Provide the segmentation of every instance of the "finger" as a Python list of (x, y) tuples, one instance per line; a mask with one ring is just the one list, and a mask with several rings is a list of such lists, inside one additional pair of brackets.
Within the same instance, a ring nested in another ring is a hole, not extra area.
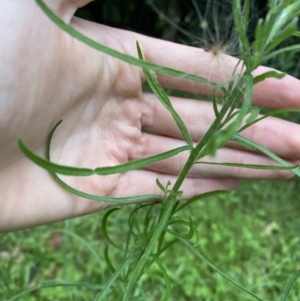
[[(294, 175), (290, 170), (280, 170), (252, 169), (248, 168), (223, 166), (219, 165), (201, 164), (196, 163), (189, 172), (189, 177), (200, 178), (221, 178), (254, 179), (289, 179)], [(247, 164), (262, 165), (279, 166), (275, 161), (268, 158), (266, 156), (255, 153), (225, 147), (218, 150), (215, 157), (206, 156), (200, 160), (202, 162), (221, 163), (223, 162), (228, 163)], [(150, 156), (183, 146), (183, 141), (178, 139), (147, 134), (145, 134), (145, 151), (142, 153), (136, 153), (137, 156), (144, 157)], [(188, 159), (190, 152), (186, 151), (175, 156), (165, 160), (154, 163), (145, 167), (146, 169), (166, 174), (179, 175)], [(296, 165), (298, 161), (289, 161), (289, 164)]]
[[(26, 160), (7, 169), (5, 175), (0, 173), (0, 200), (6, 200), (1, 203), (0, 218), (0, 232), (11, 231), (40, 225), (54, 222), (98, 211), (106, 207), (116, 206), (116, 204), (91, 201), (74, 195), (65, 190), (56, 183), (46, 171)], [(138, 195), (153, 194), (163, 196), (163, 192), (158, 187), (156, 183), (157, 177), (165, 186), (170, 180), (173, 186), (178, 177), (171, 175), (161, 174), (156, 172), (146, 171), (132, 171), (119, 175), (115, 175), (104, 177), (95, 176), (87, 178), (62, 177), (66, 182), (73, 187), (88, 193), (105, 197), (125, 197)], [(208, 191), (225, 189), (228, 190), (235, 189), (238, 185), (240, 181), (229, 179), (197, 179), (187, 178), (180, 189), (185, 191), (183, 197), (188, 198)]]
[[(164, 193), (161, 190), (156, 183), (157, 178), (165, 188), (168, 182), (172, 183), (170, 184), (169, 189), (173, 187), (178, 177), (173, 175), (147, 170), (142, 171), (132, 171), (122, 174), (122, 178), (117, 188), (113, 193), (113, 196), (119, 197), (120, 196), (141, 195), (148, 194), (156, 194), (164, 197)], [(205, 179), (187, 177), (184, 181), (180, 188), (183, 192), (182, 199), (188, 199), (198, 195), (204, 193), (217, 190), (232, 190), (237, 188), (240, 182), (239, 180), (233, 179), (223, 179), (203, 178)]]
[[(299, 125), (273, 117), (269, 117), (258, 122), (242, 132), (242, 135), (267, 148), (279, 156), (292, 159), (300, 159), (300, 137), (298, 134), (300, 129)], [(186, 125), (191, 135), (193, 141), (197, 142), (201, 139), (215, 119), (215, 115), (212, 106), (210, 102), (185, 99), (174, 97), (170, 97), (173, 106), (180, 116)], [(175, 138), (182, 139), (181, 133), (171, 115), (157, 99), (155, 95), (148, 93), (144, 93), (144, 104), (142, 122), (142, 128), (146, 131), (150, 131)], [(228, 145), (232, 147), (242, 149), (237, 144), (230, 142)]]
[[(160, 65), (184, 71), (185, 72), (199, 75), (205, 78), (218, 83), (224, 82), (231, 77), (236, 66), (239, 61), (238, 59), (221, 53), (217, 55), (203, 50), (195, 48), (164, 41), (154, 40), (150, 38), (143, 38), (142, 43), (145, 59)], [(273, 108), (280, 108), (291, 107), (296, 108), (300, 107), (300, 81), (293, 77), (287, 75), (282, 79), (267, 79), (255, 86), (254, 90), (253, 103), (257, 105)], [(183, 79), (175, 79), (165, 75), (159, 75), (160, 82), (166, 87), (189, 92), (203, 94), (211, 94), (212, 87)], [(261, 74), (274, 69), (261, 66), (256, 69), (253, 73), (254, 77)], [(240, 71), (240, 67), (236, 69)]]
[[(110, 28), (85, 22), (85, 25), (90, 27), (89, 34), (92, 38), (113, 48), (119, 51), (125, 52), (133, 56), (137, 57), (136, 41), (139, 41), (143, 51), (145, 60), (164, 66), (201, 76), (212, 81), (219, 83), (226, 81), (231, 77), (239, 60), (236, 58), (223, 54), (215, 56), (211, 53), (198, 48), (178, 44), (148, 37), (127, 31)], [(300, 81), (293, 77), (287, 75), (281, 79), (267, 79), (255, 86), (253, 98), (253, 103), (260, 106), (264, 106), (272, 108), (285, 108), (287, 107), (300, 108)], [(212, 86), (180, 78), (175, 78), (162, 74), (158, 74), (158, 79), (164, 87), (180, 90), (197, 94), (206, 94), (208, 95), (212, 93)], [(261, 66), (256, 69), (252, 74), (255, 76), (274, 69)], [(103, 39), (104, 36), (109, 36), (112, 40)], [(241, 69), (241, 64), (238, 65), (237, 72)], [(142, 80), (145, 80), (141, 71), (140, 75)]]
[(69, 23), (74, 14), (78, 8), (82, 7), (93, 1), (94, 0), (53, 0), (43, 0), (44, 3), (59, 16), (66, 22)]

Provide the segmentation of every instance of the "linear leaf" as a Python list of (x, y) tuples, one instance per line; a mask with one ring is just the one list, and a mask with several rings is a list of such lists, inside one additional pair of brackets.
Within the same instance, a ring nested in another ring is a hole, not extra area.
[(199, 161), (195, 163), (197, 163), (213, 165), (227, 166), (232, 167), (239, 167), (252, 169), (271, 170), (289, 170), (294, 169), (299, 167), (299, 165), (287, 166), (278, 166), (268, 165), (250, 164), (231, 163), (229, 162), (213, 162)]
[(195, 237), (196, 244), (195, 242), (194, 247), (198, 244), (200, 240), (200, 236), (199, 232), (195, 226), (194, 225), (191, 216), (189, 216), (189, 221), (182, 220), (180, 219), (176, 219), (176, 218), (172, 220), (171, 221), (169, 224), (175, 223), (182, 224), (188, 227), (189, 228), (189, 232), (185, 234), (181, 234), (174, 231), (169, 228), (166, 229), (166, 232), (170, 233), (175, 236), (187, 240), (192, 240), (195, 235), (196, 239)]
[(280, 301), (286, 301), (288, 298), (289, 294), (293, 287), (296, 281), (300, 275), (300, 270), (298, 270), (290, 279), (284, 288), (280, 298)]
[[(257, 150), (258, 150), (270, 158), (274, 160), (280, 164), (285, 167), (291, 167), (292, 165), (287, 162), (276, 155), (269, 150), (262, 146), (242, 136), (238, 134), (234, 134), (232, 140), (242, 144), (245, 145), (247, 145), (256, 149)], [(294, 167), (291, 171), (298, 176), (300, 176), (300, 170), (295, 168)]]
[[(50, 172), (51, 175), (54, 180), (62, 187), (67, 191), (77, 196), (95, 201), (123, 204), (130, 204), (142, 201), (156, 200), (160, 200), (162, 198), (158, 195), (146, 195), (136, 196), (121, 198), (105, 197), (87, 193), (83, 192), (72, 187), (67, 184), (58, 177), (54, 172)], [(59, 121), (58, 121), (50, 132), (46, 143), (46, 158), (49, 162), (50, 160), (50, 148), (52, 137), (56, 129), (60, 124), (63, 121), (61, 120)]]
[(113, 266), (109, 257), (109, 251), (108, 253), (109, 246), (106, 246), (104, 251), (104, 255), (105, 261), (108, 267), (112, 273), (115, 273), (115, 268)]
[(267, 72), (266, 72), (253, 78), (253, 85), (255, 85), (260, 82), (266, 79), (267, 78), (272, 78), (281, 79), (287, 74), (275, 71), (269, 71)]
[[(226, 142), (231, 139), (232, 135), (236, 133), (240, 127), (242, 123), (244, 118), (249, 111), (251, 104), (252, 97), (253, 91), (253, 83), (251, 74), (245, 73), (243, 76), (245, 91), (245, 99), (239, 112), (239, 113), (232, 123), (227, 126), (226, 128), (214, 133), (211, 138), (206, 147), (207, 152), (211, 155), (214, 155), (217, 149)], [(235, 100), (237, 101), (241, 100), (239, 98), (243, 94), (237, 94), (238, 99)]]
[(212, 85), (215, 85), (216, 83), (199, 76), (192, 74), (187, 73), (170, 68), (161, 66), (156, 64), (144, 61), (117, 51), (101, 44), (84, 35), (66, 23), (60, 18), (41, 0), (35, 0), (37, 4), (50, 19), (60, 28), (76, 39), (93, 48), (99, 51), (107, 54), (111, 56), (133, 65), (143, 68), (148, 69), (173, 76), (188, 79), (195, 81)]
[[(96, 174), (99, 175), (107, 175), (124, 172), (129, 170), (142, 168), (146, 165), (174, 156), (181, 152), (188, 150), (192, 147), (189, 146), (185, 146), (174, 149), (160, 154), (141, 159), (136, 160), (115, 166), (105, 167), (99, 167), (95, 169), (73, 167), (69, 166), (62, 165), (54, 163), (47, 159), (43, 159), (43, 158), (36, 155), (25, 146), (25, 145), (20, 138), (18, 142), (20, 150), (24, 153), (25, 156), (38, 165), (51, 172), (65, 175), (74, 176), (88, 176)], [(55, 130), (62, 121), (60, 121), (55, 125), (54, 129)], [(54, 130), (51, 134), (51, 139), (54, 132)]]
[(275, 39), (273, 39), (271, 43), (267, 46), (265, 50), (266, 52), (267, 53), (284, 41), (286, 39), (289, 37), (297, 30), (298, 18), (294, 18), (289, 24), (287, 24), (285, 28), (280, 31)]
[(159, 268), (165, 280), (166, 287), (165, 288), (165, 294), (161, 301), (168, 301), (170, 300), (171, 292), (171, 282), (167, 272), (163, 265), (161, 264), (159, 260), (155, 260), (155, 261)]
[(121, 208), (113, 208), (106, 212), (102, 219), (102, 232), (105, 239), (108, 243), (112, 245), (116, 248), (122, 251), (124, 251), (123, 248), (119, 247), (118, 245), (114, 243), (108, 234), (106, 224), (107, 226), (107, 221), (110, 215), (115, 211), (119, 210)]
[(292, 34), (294, 36), (300, 37), (300, 31), (297, 31)]
[(267, 61), (274, 57), (275, 57), (283, 53), (289, 52), (292, 51), (299, 51), (300, 49), (300, 44), (295, 44), (297, 45), (293, 45), (281, 48), (266, 55), (263, 58), (264, 61)]
[(91, 169), (87, 168), (80, 168), (61, 165), (53, 163), (40, 157), (36, 155), (25, 146), (25, 145), (20, 138), (18, 141), (18, 145), (20, 149), (27, 158), (28, 158), (36, 164), (51, 172), (59, 173), (64, 175), (79, 176), (89, 176), (95, 174), (95, 171)]
[(264, 21), (261, 19), (260, 18), (255, 28), (255, 40), (253, 44), (253, 50), (254, 64), (258, 64), (264, 49), (266, 43), (265, 42), (264, 25)]
[(80, 287), (85, 288), (85, 287), (92, 290), (98, 290), (103, 287), (103, 285), (87, 283), (80, 282), (78, 283), (74, 282), (56, 281), (50, 281), (41, 284), (38, 286), (30, 288), (14, 296), (7, 300), (8, 301), (13, 301), (17, 300), (26, 295), (32, 292), (34, 292), (43, 289), (55, 287)]
[(234, 23), (240, 39), (241, 43), (245, 49), (246, 53), (249, 54), (250, 52), (250, 47), (248, 39), (246, 34), (246, 30), (244, 21), (242, 15), (243, 17), (243, 15), (240, 4), (240, 0), (233, 0), (233, 9)]
[(41, 167), (51, 172), (65, 175), (74, 176), (88, 176), (96, 174), (99, 175), (107, 175), (119, 173), (127, 171), (134, 169), (138, 169), (144, 167), (144, 166), (176, 155), (182, 152), (190, 149), (190, 146), (185, 146), (181, 147), (156, 155), (146, 158), (140, 159), (122, 164), (116, 166), (104, 167), (99, 167), (95, 169), (83, 168), (67, 166), (54, 163), (44, 159), (41, 157), (36, 155), (25, 146), (21, 139), (18, 139), (18, 144), (20, 149), (24, 154), (27, 157), (32, 161)]
[(251, 0), (245, 0), (244, 3), (244, 9), (243, 7), (244, 13), (244, 28), (247, 28), (249, 21), (251, 9)]
[(248, 123), (239, 130), (239, 132), (240, 132), (254, 124), (268, 117), (277, 115), (285, 113), (300, 113), (300, 109), (278, 109), (280, 110), (275, 110), (260, 117), (251, 122)]
[(110, 289), (110, 288), (115, 282), (120, 275), (122, 271), (126, 268), (133, 257), (137, 256), (137, 254), (141, 251), (137, 250), (132, 254), (126, 258), (123, 262), (118, 268), (115, 272), (106, 283), (103, 289), (102, 290), (95, 299), (95, 301), (108, 300), (108, 296)]
[(144, 250), (142, 255), (139, 259), (132, 273), (131, 277), (128, 282), (123, 296), (123, 301), (129, 300), (131, 292), (133, 287), (136, 283), (146, 264), (158, 240), (166, 225), (168, 220), (172, 213), (172, 209), (177, 197), (176, 193), (173, 190), (169, 195), (167, 200), (166, 205), (163, 209), (161, 216), (155, 229), (147, 245)]
[(228, 194), (232, 192), (228, 190), (215, 190), (217, 191), (213, 191), (201, 194), (194, 197), (186, 201), (184, 201), (182, 205), (175, 210), (175, 212), (177, 212), (188, 206), (192, 203), (197, 202), (211, 196), (227, 193)]
[(161, 190), (166, 194), (167, 192), (167, 190), (162, 184), (157, 177), (156, 182), (156, 183)]
[[(143, 205), (139, 205), (141, 204), (135, 206), (135, 207), (130, 214), (128, 220), (129, 229), (133, 236), (136, 236), (138, 232), (139, 234), (141, 231), (137, 217), (138, 212), (142, 207), (143, 209)], [(134, 232), (134, 228), (136, 229), (137, 233)]]
[[(186, 126), (178, 114), (174, 109), (166, 93), (158, 81), (157, 81), (155, 72), (151, 70), (144, 69), (144, 74), (150, 87), (160, 101), (166, 108), (171, 114), (175, 121), (182, 134), (183, 137), (190, 147), (191, 149), (193, 146), (193, 142), (191, 137)], [(143, 56), (142, 51), (138, 42), (136, 43), (139, 57), (142, 60), (144, 60)]]
[(144, 166), (166, 159), (172, 157), (184, 151), (190, 150), (191, 148), (190, 146), (186, 145), (160, 154), (141, 159), (139, 159), (122, 164), (116, 166), (108, 167), (99, 167), (94, 170), (95, 174), (100, 175), (107, 175), (124, 172), (130, 170), (143, 168)]
[(236, 282), (225, 274), (220, 270), (213, 264), (207, 259), (197, 250), (187, 241), (179, 237), (176, 238), (183, 243), (195, 256), (205, 263), (216, 272), (219, 274), (224, 278), (237, 287), (253, 297), (260, 301), (264, 301), (264, 300), (241, 285)]
[(152, 194), (154, 195), (148, 194), (150, 195), (144, 195), (125, 197), (119, 197), (121, 198), (113, 197), (105, 197), (87, 193), (76, 189), (70, 186), (60, 179), (55, 173), (51, 173), (52, 178), (62, 187), (67, 191), (77, 196), (87, 199), (100, 202), (115, 203), (119, 205), (126, 204), (132, 204), (144, 201), (157, 200), (161, 200), (161, 196), (157, 195)]
[(257, 107), (253, 107), (251, 108), (250, 109), (250, 115), (247, 117), (246, 124), (248, 124), (252, 122), (256, 119), (259, 114), (259, 108)]
[[(155, 212), (153, 212), (155, 206), (152, 205), (154, 204), (151, 204), (146, 212), (144, 220), (144, 228), (146, 229), (150, 229), (150, 228), (154, 221), (153, 222), (153, 217), (155, 214)], [(151, 222), (152, 220), (152, 224)]]

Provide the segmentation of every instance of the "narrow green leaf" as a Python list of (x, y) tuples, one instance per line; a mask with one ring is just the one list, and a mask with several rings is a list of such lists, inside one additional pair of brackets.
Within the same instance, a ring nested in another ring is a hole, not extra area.
[(275, 39), (272, 40), (270, 44), (266, 47), (265, 52), (267, 53), (277, 46), (289, 37), (295, 32), (296, 32), (298, 23), (298, 19), (296, 16), (290, 23), (286, 25), (286, 27), (279, 32)]
[(245, 23), (243, 19), (243, 13), (241, 9), (240, 0), (233, 0), (232, 6), (233, 4), (233, 9), (234, 23), (241, 42), (241, 44), (245, 49), (246, 54), (249, 54), (250, 52), (250, 47), (248, 39), (246, 33)]
[(137, 233), (140, 233), (141, 231), (137, 217), (138, 211), (145, 206), (149, 206), (151, 204), (141, 204), (143, 205), (137, 204), (130, 214), (128, 220), (129, 229), (131, 232), (133, 236), (135, 236), (137, 235), (133, 229), (134, 228), (136, 229)]
[(161, 190), (166, 194), (167, 193), (167, 189), (162, 185), (158, 178), (156, 179), (156, 183)]
[(289, 280), (285, 287), (284, 288), (280, 298), (280, 301), (287, 301), (289, 294), (298, 278), (300, 275), (300, 270), (298, 270)]
[(190, 74), (170, 68), (161, 66), (156, 64), (144, 61), (117, 51), (101, 44), (84, 35), (66, 23), (60, 18), (41, 0), (35, 0), (37, 4), (50, 19), (60, 28), (71, 36), (89, 46), (97, 50), (128, 63), (145, 69), (148, 69), (173, 76), (187, 79), (211, 85), (215, 85), (215, 83), (202, 77), (196, 75)]
[[(78, 283), (73, 282), (57, 281), (51, 281), (40, 284), (39, 286), (27, 289), (16, 295), (7, 300), (8, 301), (14, 301), (19, 299), (29, 294), (37, 291), (43, 289), (57, 287), (76, 287), (85, 288), (93, 290), (97, 290), (102, 289), (103, 285), (87, 283), (80, 282)], [(26, 299), (21, 299), (24, 300)]]
[(198, 235), (196, 234), (198, 239), (197, 240), (198, 242), (199, 238), (199, 234), (196, 228), (193, 223), (193, 221), (190, 215), (189, 216), (189, 226), (190, 230), (188, 234), (187, 232), (186, 239), (190, 240), (194, 237), (195, 233), (198, 233)]
[[(270, 158), (274, 160), (278, 163), (285, 167), (291, 167), (292, 165), (282, 159), (264, 147), (242, 136), (238, 134), (234, 134), (236, 135), (233, 135), (232, 140), (242, 144), (243, 145), (247, 145), (256, 149), (257, 150), (258, 150)], [(300, 170), (295, 168), (294, 168), (290, 170), (295, 174), (295, 175), (300, 176)]]
[(162, 274), (165, 281), (166, 286), (165, 289), (165, 294), (161, 301), (168, 301), (170, 300), (171, 292), (171, 282), (167, 272), (163, 265), (161, 264), (159, 260), (155, 260), (155, 261), (159, 268)]
[(53, 163), (40, 157), (36, 155), (26, 147), (24, 143), (19, 138), (18, 143), (20, 149), (24, 154), (27, 157), (36, 164), (50, 172), (55, 173), (72, 176), (88, 176), (96, 174), (99, 175), (107, 175), (119, 173), (127, 171), (144, 167), (144, 166), (176, 155), (183, 151), (190, 150), (190, 146), (185, 146), (175, 149), (156, 155), (146, 158), (140, 159), (122, 164), (116, 166), (104, 167), (99, 167), (95, 169), (72, 167)]
[(233, 135), (233, 138), (232, 136), (231, 140), (236, 142), (240, 145), (244, 147), (246, 149), (251, 151), (255, 151), (257, 150), (256, 147), (252, 146), (249, 146), (251, 145), (241, 140), (237, 142), (236, 137), (235, 139), (235, 135)]
[(154, 258), (152, 262), (149, 263), (149, 265), (151, 265), (155, 258), (159, 258), (161, 254), (173, 245), (179, 241), (177, 239), (173, 239), (175, 240), (172, 240), (164, 244), (166, 245), (162, 246), (164, 247), (158, 248), (158, 250), (156, 254), (154, 254)]
[(246, 124), (249, 124), (255, 120), (259, 114), (259, 108), (257, 107), (254, 107), (250, 108), (250, 115), (247, 117)]
[(105, 239), (108, 243), (112, 245), (116, 248), (122, 251), (124, 251), (123, 248), (119, 247), (118, 245), (114, 243), (108, 234), (107, 229), (107, 221), (110, 215), (114, 212), (118, 210), (120, 210), (120, 208), (113, 208), (109, 210), (105, 213), (105, 214), (102, 219), (102, 232)]
[(60, 179), (55, 173), (51, 173), (52, 178), (62, 187), (67, 191), (77, 196), (87, 199), (100, 202), (115, 203), (119, 205), (126, 204), (133, 204), (138, 202), (154, 200), (161, 200), (161, 196), (157, 195), (145, 195), (126, 197), (114, 198), (116, 197), (108, 197), (100, 196), (83, 192), (83, 191), (78, 190), (70, 186)]
[(297, 31), (292, 34), (294, 36), (300, 37), (300, 31)]
[[(157, 195), (145, 195), (120, 198), (105, 197), (87, 193), (78, 190), (70, 186), (63, 181), (53, 172), (50, 173), (53, 179), (62, 187), (67, 191), (77, 196), (95, 201), (115, 203), (122, 204), (130, 204), (135, 203), (140, 201), (159, 200), (161, 199), (161, 197)], [(60, 121), (58, 121), (50, 132), (47, 139), (46, 146), (46, 158), (49, 162), (50, 160), (50, 147), (52, 138), (55, 131), (62, 121), (61, 119)]]
[(272, 78), (281, 79), (287, 74), (275, 71), (269, 71), (267, 72), (266, 72), (253, 78), (253, 85), (255, 85), (260, 82), (261, 82), (267, 78)]
[[(223, 120), (222, 124), (219, 128), (223, 128), (224, 124), (226, 124), (226, 120), (232, 119), (230, 118), (235, 115), (234, 111), (243, 97), (244, 91), (244, 80), (243, 75), (244, 71), (243, 70), (245, 66), (244, 65), (241, 61), (239, 61), (237, 65), (235, 66), (235, 70), (232, 77), (237, 78), (229, 84), (227, 92), (224, 96), (225, 102), (227, 106), (228, 106), (226, 110), (224, 110), (223, 116), (221, 119)], [(235, 74), (238, 67), (238, 66), (242, 63), (242, 66), (240, 72), (241, 73)], [(225, 106), (225, 104), (222, 108), (222, 111)]]
[(168, 228), (167, 231), (167, 232), (178, 235), (184, 239), (191, 240), (194, 234), (194, 226), (192, 220), (189, 215), (189, 221), (186, 221), (177, 217), (176, 217), (172, 219), (168, 222), (168, 226), (172, 225), (173, 224), (178, 224), (182, 225), (187, 226), (189, 230), (188, 231), (186, 234), (180, 234)]
[[(239, 113), (232, 123), (230, 124), (224, 129), (215, 132), (212, 136), (206, 147), (207, 152), (211, 155), (214, 156), (217, 149), (221, 147), (226, 142), (231, 139), (232, 135), (236, 133), (240, 127), (242, 123), (244, 118), (249, 111), (251, 104), (252, 97), (253, 91), (253, 83), (251, 74), (245, 73), (243, 77), (245, 93), (245, 99), (239, 112)], [(243, 95), (241, 93), (237, 94), (238, 98)], [(239, 87), (242, 83), (235, 89), (239, 90)], [(241, 99), (237, 99), (238, 102)]]
[(40, 157), (36, 155), (25, 146), (25, 145), (20, 138), (18, 141), (18, 145), (23, 154), (32, 161), (39, 166), (51, 172), (59, 173), (64, 175), (79, 176), (89, 176), (95, 174), (94, 170), (87, 168), (79, 168), (61, 165), (53, 163)]
[(243, 7), (244, 15), (244, 28), (247, 28), (249, 22), (251, 10), (251, 1), (249, 0), (245, 0), (244, 3), (244, 9)]
[(240, 132), (254, 124), (268, 117), (277, 115), (285, 113), (300, 113), (300, 109), (278, 109), (280, 110), (275, 110), (260, 117), (251, 122), (248, 123), (239, 130), (239, 132)]
[(239, 111), (237, 110), (234, 112), (233, 112), (228, 116), (226, 118), (222, 123), (220, 127), (222, 128), (227, 124), (235, 117), (239, 114)]
[[(145, 216), (144, 221), (144, 228), (146, 229), (150, 229), (150, 228), (154, 222), (154, 218), (153, 218), (155, 214), (156, 213), (153, 213), (155, 205), (151, 204), (148, 209)], [(151, 222), (152, 220), (152, 224)]]
[(176, 200), (176, 192), (172, 191), (169, 195), (167, 200), (166, 205), (163, 210), (161, 217), (158, 222), (154, 231), (150, 238), (148, 244), (144, 250), (136, 265), (128, 282), (123, 296), (123, 301), (128, 301), (133, 287), (136, 283), (142, 272), (159, 238), (164, 229), (167, 222), (172, 213), (173, 206)]
[(216, 120), (220, 123), (221, 122), (220, 117), (219, 111), (218, 110), (217, 97), (215, 91), (214, 91), (212, 99), (213, 103), (213, 107), (215, 115)]
[[(167, 95), (162, 87), (158, 81), (157, 81), (155, 72), (151, 70), (150, 71), (145, 69), (144, 70), (144, 74), (150, 87), (160, 101), (166, 108), (171, 114), (175, 121), (182, 134), (183, 137), (187, 143), (190, 147), (191, 149), (193, 146), (193, 142), (191, 137), (186, 126), (178, 114), (174, 109)], [(142, 51), (138, 42), (136, 44), (139, 57), (142, 60), (144, 60), (143, 56)]]
[(232, 192), (228, 190), (215, 190), (217, 191), (213, 191), (201, 194), (194, 197), (186, 201), (181, 202), (184, 203), (174, 211), (177, 212), (188, 206), (190, 206), (191, 203), (197, 202), (206, 198), (209, 197), (221, 194), (227, 193), (228, 194)]
[(187, 241), (179, 237), (176, 238), (183, 243), (196, 257), (205, 263), (216, 272), (222, 276), (224, 278), (237, 287), (253, 297), (260, 301), (264, 301), (264, 300), (255, 294), (245, 288), (241, 285), (236, 282), (225, 274), (220, 270), (213, 264), (208, 260), (197, 250)]
[(255, 40), (253, 44), (253, 57), (254, 63), (255, 65), (259, 64), (259, 62), (260, 60), (266, 44), (265, 33), (264, 28), (264, 21), (261, 19), (260, 18), (255, 28)]
[(231, 163), (229, 162), (213, 162), (199, 161), (195, 163), (197, 163), (213, 165), (227, 166), (232, 167), (239, 167), (252, 169), (271, 170), (289, 170), (294, 169), (299, 167), (299, 165), (287, 166), (278, 166), (268, 165), (250, 164)]
[(176, 218), (172, 219), (169, 223), (169, 225), (174, 224), (181, 224), (186, 226), (189, 228), (189, 232), (185, 234), (181, 234), (172, 230), (169, 228), (166, 229), (166, 232), (170, 233), (175, 236), (187, 240), (191, 240), (195, 237), (193, 236), (197, 237), (195, 238), (196, 244), (195, 242), (194, 246), (198, 245), (200, 239), (200, 235), (199, 232), (195, 226), (194, 225), (191, 216), (189, 216), (189, 221), (184, 221), (186, 220)]
[[(228, 88), (227, 90), (230, 95), (232, 92), (236, 83), (237, 82), (241, 79), (243, 72), (245, 66), (243, 61), (240, 59), (239, 59), (233, 70), (231, 77), (228, 81), (222, 82), (224, 83), (228, 82), (229, 83)], [(241, 68), (237, 74), (237, 72), (240, 65), (241, 65)], [(227, 94), (225, 89), (225, 95)]]
[(106, 247), (104, 251), (104, 257), (108, 267), (111, 271), (113, 273), (115, 273), (115, 269), (112, 264), (110, 259), (109, 256), (108, 250), (109, 246), (106, 246)]
[(268, 13), (267, 18), (271, 20), (271, 22), (268, 22), (269, 28), (268, 27), (270, 33), (267, 38), (267, 44), (276, 39), (276, 38), (287, 25), (294, 18), (299, 16), (300, 5), (299, 1), (293, 1), (287, 0), (289, 1), (278, 1), (278, 3), (276, 7)]
[(295, 44), (297, 45), (293, 45), (281, 48), (268, 54), (263, 57), (263, 61), (267, 61), (274, 57), (275, 57), (283, 53), (289, 52), (292, 51), (299, 51), (300, 49), (300, 44)]
[(122, 164), (116, 166), (104, 167), (99, 167), (94, 170), (94, 173), (100, 175), (108, 175), (112, 174), (119, 173), (131, 170), (143, 168), (145, 166), (156, 162), (161, 161), (174, 156), (180, 153), (191, 149), (191, 147), (187, 145), (172, 150), (145, 158), (132, 161)]
[(110, 291), (111, 286), (112, 286), (120, 275), (123, 270), (127, 267), (132, 259), (136, 256), (137, 256), (140, 251), (136, 249), (135, 253), (132, 254), (126, 258), (123, 262), (118, 268), (115, 272), (106, 283), (103, 289), (102, 290), (95, 299), (95, 301), (108, 300), (108, 295)]

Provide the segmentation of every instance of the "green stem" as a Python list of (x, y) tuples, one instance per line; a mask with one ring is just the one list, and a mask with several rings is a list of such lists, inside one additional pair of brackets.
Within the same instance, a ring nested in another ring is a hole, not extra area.
[(138, 280), (147, 262), (153, 251), (160, 236), (164, 230), (166, 226), (168, 221), (172, 215), (177, 202), (176, 202), (178, 193), (181, 186), (188, 173), (194, 164), (197, 160), (202, 150), (212, 136), (214, 132), (220, 128), (219, 119), (222, 119), (228, 112), (232, 105), (236, 106), (241, 95), (239, 90), (243, 82), (243, 75), (238, 81), (234, 90), (234, 95), (237, 96), (228, 100), (221, 109), (219, 113), (219, 118), (216, 118), (208, 130), (202, 138), (198, 143), (195, 148), (191, 149), (189, 157), (180, 174), (172, 190), (165, 201), (164, 200), (165, 205), (163, 207), (161, 217), (148, 244), (145, 249), (133, 271), (132, 276), (128, 283), (123, 296), (123, 301), (129, 300), (130, 294), (134, 285)]
[[(167, 198), (165, 202), (165, 206), (163, 210), (162, 216), (158, 223), (154, 232), (149, 242), (135, 268), (129, 281), (123, 296), (123, 301), (128, 300), (134, 284), (136, 283), (142, 272), (152, 252), (155, 247), (156, 243), (164, 229), (169, 219), (172, 214), (174, 206), (176, 202), (177, 194), (181, 186), (189, 171), (193, 165), (196, 159), (197, 155), (205, 145), (214, 131), (218, 128), (218, 122), (219, 121), (215, 120), (209, 129), (195, 148), (191, 150), (190, 156), (182, 170), (171, 192)], [(225, 116), (227, 106), (224, 106), (221, 111), (221, 116)]]

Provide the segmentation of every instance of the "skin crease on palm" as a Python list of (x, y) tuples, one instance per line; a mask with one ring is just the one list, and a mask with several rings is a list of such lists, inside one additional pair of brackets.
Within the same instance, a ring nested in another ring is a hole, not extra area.
[[(92, 49), (64, 33), (45, 16), (33, 0), (0, 0), (0, 66), (0, 231), (5, 232), (53, 222), (97, 211), (112, 205), (87, 200), (71, 195), (54, 182), (48, 173), (25, 158), (16, 145), (19, 137), (38, 155), (44, 156), (46, 137), (58, 119), (65, 119), (54, 134), (51, 149), (51, 160), (60, 164), (83, 167), (111, 166), (162, 152), (184, 144), (179, 131), (170, 115), (152, 94), (142, 92), (141, 85), (144, 80), (141, 69), (127, 64)], [(136, 39), (141, 44), (146, 60), (209, 78), (219, 82), (228, 79), (238, 59), (221, 54), (216, 59), (211, 53), (195, 48), (184, 46), (89, 22), (73, 17), (77, 8), (88, 4), (89, 0), (47, 0), (47, 4), (63, 19), (81, 32), (101, 43), (119, 51), (136, 56)], [(187, 151), (173, 158), (148, 166), (147, 170), (133, 171), (105, 177), (95, 176), (84, 178), (62, 177), (69, 185), (89, 193), (105, 196), (118, 197), (148, 194), (162, 194), (155, 182), (157, 177), (165, 185), (169, 179), (173, 184), (188, 155)], [(288, 171), (267, 171), (205, 165), (196, 165), (182, 185), (184, 199), (208, 191), (220, 189), (235, 189), (241, 179), (287, 179), (293, 175)], [(269, 118), (246, 130), (243, 134), (294, 164), (300, 156), (299, 126), (276, 118)], [(256, 86), (253, 100), (255, 104), (275, 108), (300, 107), (300, 84), (297, 79), (287, 76), (281, 80), (269, 79)], [(215, 117), (210, 102), (171, 98), (172, 103), (186, 124), (195, 142), (201, 138)], [(216, 157), (206, 160), (256, 164), (276, 164), (262, 155), (247, 151), (231, 143), (219, 150)], [(159, 79), (163, 86), (176, 88), (194, 93), (211, 93), (210, 87), (160, 75)], [(254, 71), (259, 74), (267, 70), (263, 66)], [(161, 135), (152, 135), (148, 132), (155, 132)]]

